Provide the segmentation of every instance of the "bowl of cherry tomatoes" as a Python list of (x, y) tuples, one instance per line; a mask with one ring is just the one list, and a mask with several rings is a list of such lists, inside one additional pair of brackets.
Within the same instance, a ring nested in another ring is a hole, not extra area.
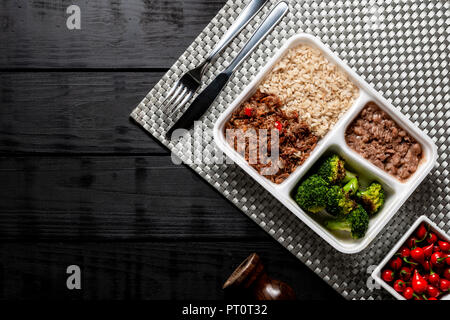
[(392, 249), (374, 271), (371, 275), (378, 283), (395, 297), (400, 300), (450, 300), (450, 236), (440, 229), (429, 219), (425, 216), (421, 216)]

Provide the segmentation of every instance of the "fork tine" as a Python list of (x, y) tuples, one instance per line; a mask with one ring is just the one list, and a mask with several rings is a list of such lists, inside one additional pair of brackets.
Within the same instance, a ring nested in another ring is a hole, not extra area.
[(190, 90), (186, 87), (183, 88), (183, 89), (178, 95), (174, 101), (169, 105), (168, 106), (168, 110), (172, 110), (176, 108), (178, 104), (186, 95), (189, 91)]
[(183, 84), (179, 81), (178, 80), (175, 86), (171, 89), (166, 97), (165, 101), (163, 103), (164, 109), (167, 110), (168, 108), (177, 97), (180, 93), (183, 88), (185, 88)]
[(193, 95), (193, 91), (189, 91), (191, 92), (179, 103), (179, 108), (182, 108), (186, 103)]
[(172, 86), (166, 95), (162, 103), (163, 106), (167, 101), (169, 99), (180, 84), (180, 80), (177, 80)]
[(170, 112), (173, 114), (177, 110), (183, 107), (186, 103), (193, 95), (193, 91), (190, 91), (183, 99), (181, 102), (176, 105), (174, 103), (174, 108), (171, 108)]

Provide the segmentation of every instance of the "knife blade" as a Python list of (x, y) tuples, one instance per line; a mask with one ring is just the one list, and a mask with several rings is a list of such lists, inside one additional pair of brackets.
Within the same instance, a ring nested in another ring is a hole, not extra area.
[(202, 116), (215, 100), (229, 80), (234, 72), (238, 67), (252, 51), (270, 32), (281, 20), (287, 12), (289, 8), (287, 4), (282, 1), (276, 5), (254, 33), (250, 39), (227, 68), (221, 73), (196, 97), (192, 103), (183, 114), (167, 132), (165, 136), (169, 138), (176, 129), (189, 129), (193, 124), (197, 120)]

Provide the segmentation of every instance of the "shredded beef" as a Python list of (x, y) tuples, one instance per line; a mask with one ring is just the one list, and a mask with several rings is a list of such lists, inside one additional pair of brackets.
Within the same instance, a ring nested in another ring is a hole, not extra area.
[[(299, 166), (304, 163), (318, 142), (318, 137), (312, 133), (310, 128), (306, 122), (299, 120), (299, 115), (295, 112), (288, 114), (281, 110), (282, 102), (276, 95), (263, 93), (259, 90), (234, 111), (231, 117), (225, 126), (225, 135), (228, 129), (243, 130), (247, 137), (253, 137), (257, 143), (253, 145), (251, 138), (246, 139), (245, 144), (245, 158), (247, 162), (261, 174), (263, 169), (273, 165), (267, 160), (270, 156), (271, 144), (270, 130), (279, 128), (279, 156), (276, 162), (277, 170), (275, 174), (264, 175), (271, 181), (278, 184), (282, 182)], [(267, 155), (259, 154), (259, 143), (267, 143)], [(257, 157), (256, 163), (251, 163), (249, 160), (251, 153), (256, 151)], [(235, 150), (238, 150), (238, 143), (237, 138), (229, 142)], [(260, 129), (267, 129), (267, 135), (258, 133)]]

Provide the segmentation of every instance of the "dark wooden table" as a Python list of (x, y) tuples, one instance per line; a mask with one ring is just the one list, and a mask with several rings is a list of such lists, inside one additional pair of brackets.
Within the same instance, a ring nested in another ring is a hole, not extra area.
[[(300, 299), (342, 299), (336, 292), (187, 167), (172, 164), (169, 152), (128, 118), (130, 112), (224, 4), (225, 0), (132, 0), (71, 1), (5, 0), (0, 5), (0, 298), (165, 299), (221, 299), (224, 295), (221, 286), (234, 267), (251, 252), (256, 251), (261, 255), (270, 274), (291, 284)], [(66, 267), (72, 264), (80, 265), (82, 272), (82, 289), (70, 291), (66, 287)], [(68, 30), (66, 8), (75, 3), (81, 8), (81, 30)]]

